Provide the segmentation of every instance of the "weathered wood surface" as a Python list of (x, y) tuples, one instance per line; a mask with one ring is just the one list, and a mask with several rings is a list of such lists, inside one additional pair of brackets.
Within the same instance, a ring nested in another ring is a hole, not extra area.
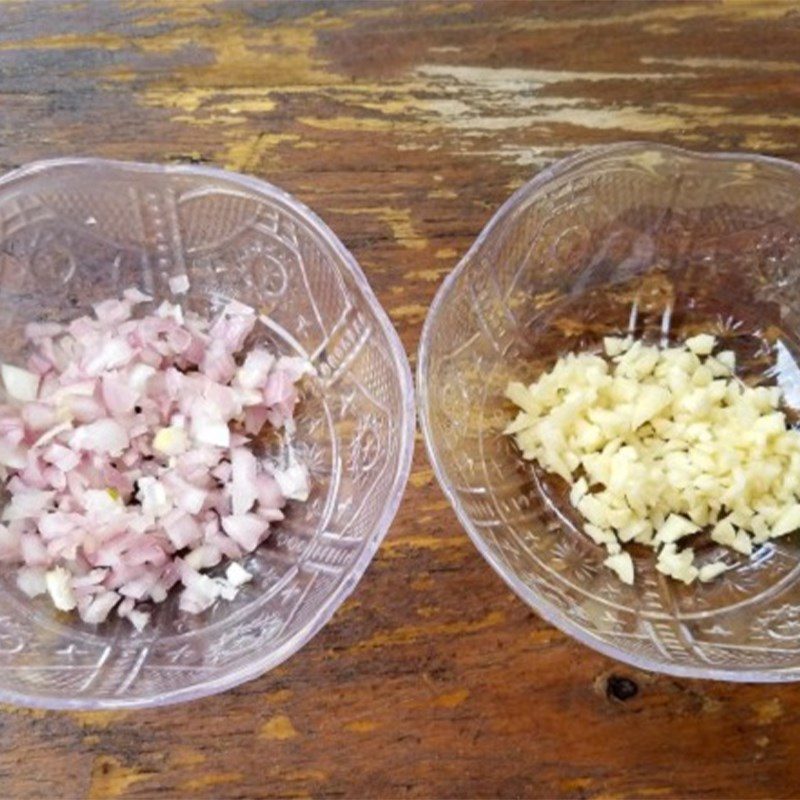
[[(0, 169), (55, 155), (88, 154), (131, 159), (208, 162), (266, 177), (290, 190), (320, 213), (356, 255), (413, 355), (424, 316), (438, 284), (510, 191), (554, 158), (585, 145), (638, 137), (709, 150), (746, 149), (800, 159), (800, 6), (754, 1), (722, 4), (625, 2), (191, 3), (134, 2), (0, 3)], [(472, 547), (435, 484), (420, 443), (405, 503), (382, 549), (355, 594), (322, 633), (282, 668), (232, 692), (188, 705), (135, 713), (55, 713), (1, 708), (0, 795), (5, 798), (345, 797), (800, 797), (800, 690), (793, 686), (742, 686), (677, 680), (637, 672), (586, 650), (537, 618), (505, 588)]]

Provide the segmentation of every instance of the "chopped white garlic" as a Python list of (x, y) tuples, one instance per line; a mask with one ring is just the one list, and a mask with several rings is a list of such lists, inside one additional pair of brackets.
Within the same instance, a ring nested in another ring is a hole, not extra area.
[(185, 452), (189, 446), (189, 438), (186, 432), (182, 427), (173, 426), (169, 426), (160, 429), (155, 436), (153, 440), (153, 448), (158, 451), (166, 455), (179, 455)]
[(708, 355), (713, 351), (716, 341), (714, 336), (707, 334), (700, 334), (686, 340), (685, 344), (692, 352), (698, 355)]
[(667, 544), (659, 553), (656, 564), (656, 569), (666, 575), (687, 584), (691, 583), (697, 578), (699, 571), (694, 565), (694, 552), (690, 547), (678, 553), (675, 544)]
[(190, 287), (190, 282), (187, 274), (181, 274), (169, 278), (168, 282), (170, 289), (173, 294), (179, 294), (186, 293)]
[(607, 558), (603, 563), (617, 574), (622, 582), (631, 585), (634, 583), (634, 566), (630, 555), (626, 552), (620, 552)]
[(699, 570), (699, 580), (702, 582), (708, 582), (714, 579), (726, 571), (729, 567), (723, 561), (717, 561), (703, 566)]
[(231, 562), (226, 570), (225, 576), (228, 583), (235, 587), (239, 587), (252, 580), (252, 575), (248, 572), (236, 562)]
[(623, 338), (617, 337), (605, 337), (603, 341), (605, 353), (610, 357), (614, 357), (623, 354), (632, 346), (633, 342), (632, 336)]
[(736, 356), (730, 349), (713, 354), (717, 341), (711, 334), (698, 334), (679, 346), (661, 348), (625, 337), (604, 337), (603, 349), (610, 362), (593, 353), (568, 354), (530, 386), (511, 382), (505, 393), (521, 410), (505, 432), (514, 436), (523, 456), (570, 483), (569, 501), (584, 518), (584, 533), (611, 553), (605, 564), (620, 575), (620, 545), (633, 541), (656, 550), (658, 571), (683, 582), (712, 580), (728, 568), (722, 561), (696, 568), (691, 546), (678, 551), (677, 543), (709, 527), (713, 542), (748, 557), (762, 542), (800, 530), (800, 431), (789, 427), (782, 411), (780, 387), (750, 387), (735, 379)]
[(9, 364), (2, 364), (0, 371), (2, 375), (2, 379), (9, 397), (22, 402), (28, 402), (36, 400), (40, 380), (39, 376), (25, 369)]
[(793, 504), (787, 508), (781, 513), (771, 531), (771, 537), (779, 537), (800, 528), (800, 504)]
[(47, 572), (45, 576), (46, 588), (56, 608), (63, 611), (69, 611), (73, 609), (77, 606), (77, 600), (71, 585), (72, 576), (65, 568), (58, 566)]
[(309, 495), (310, 489), (308, 471), (305, 465), (293, 461), (285, 470), (274, 469), (273, 475), (279, 486), (281, 493), (288, 499), (303, 501), (307, 500)]
[(30, 597), (34, 597), (43, 594), (47, 591), (47, 582), (44, 568), (40, 567), (24, 566), (19, 569), (17, 574), (16, 581), (18, 588)]
[(655, 542), (661, 544), (673, 543), (686, 536), (697, 532), (699, 527), (680, 515), (674, 514), (670, 514), (666, 521), (658, 530), (655, 537)]

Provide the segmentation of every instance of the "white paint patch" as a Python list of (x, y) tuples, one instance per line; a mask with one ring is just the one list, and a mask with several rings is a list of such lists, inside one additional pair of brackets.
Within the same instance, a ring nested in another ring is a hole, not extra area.
[(736, 58), (698, 57), (691, 57), (676, 59), (664, 57), (645, 57), (640, 58), (640, 63), (647, 65), (667, 65), (695, 69), (748, 70), (753, 71), (784, 72), (788, 71), (793, 72), (797, 69), (797, 64), (792, 62), (766, 61)]
[(459, 113), (452, 113), (452, 104), (442, 104), (438, 101), (430, 101), (426, 106), (432, 111), (440, 115), (442, 122), (448, 127), (463, 131), (468, 136), (493, 131), (512, 130), (554, 123), (574, 125), (578, 127), (605, 130), (622, 129), (629, 132), (644, 133), (672, 130), (687, 124), (686, 118), (672, 114), (647, 111), (634, 107), (602, 108), (589, 108), (585, 107), (543, 108), (533, 113), (511, 116), (492, 115), (475, 108)]
[[(424, 64), (413, 71), (413, 93), (420, 97), (409, 104), (423, 113), (423, 122), (429, 126), (458, 131), (464, 154), (494, 158), (523, 167), (541, 167), (570, 149), (571, 143), (562, 136), (556, 146), (541, 146), (538, 142), (553, 140), (549, 128), (554, 124), (606, 130), (623, 130), (634, 134), (665, 131), (684, 126), (685, 120), (681, 112), (664, 108), (655, 112), (630, 105), (611, 107), (590, 97), (568, 95), (573, 84), (590, 82), (596, 84), (608, 81), (660, 81), (673, 76), (665, 73), (616, 73), (610, 72), (478, 67), (457, 65)], [(520, 131), (529, 131), (532, 139), (530, 147), (518, 142), (495, 143), (504, 131), (514, 132), (518, 141)], [(555, 96), (542, 93), (546, 87), (552, 92), (553, 87), (563, 87), (564, 91)], [(491, 141), (490, 147), (477, 145), (476, 140)]]
[[(416, 94), (423, 96), (412, 104), (420, 110), (427, 125), (458, 131), (464, 154), (491, 156), (523, 166), (537, 165), (583, 141), (583, 135), (569, 136), (568, 128), (619, 131), (621, 136), (680, 132), (685, 141), (690, 140), (694, 132), (734, 123), (761, 131), (774, 127), (800, 128), (797, 119), (753, 114), (731, 114), (729, 108), (719, 105), (653, 102), (642, 105), (609, 102), (603, 98), (569, 95), (575, 84), (596, 84), (608, 81), (638, 81), (653, 84), (676, 76), (695, 77), (691, 72), (622, 73), (479, 67), (456, 65), (425, 64), (418, 67), (413, 74), (416, 79)], [(557, 148), (536, 146), (543, 141), (553, 141), (553, 125), (561, 126)], [(706, 59), (668, 61), (684, 67), (704, 67)], [(514, 142), (498, 144), (496, 140), (505, 131), (514, 132)], [(520, 133), (530, 130), (531, 147), (519, 143)], [(476, 146), (476, 140), (492, 142), (489, 148)], [(720, 65), (730, 60), (707, 59)], [(553, 86), (562, 91), (553, 97)]]
[[(418, 107), (432, 115), (428, 121), (459, 131), (466, 137), (482, 136), (492, 132), (521, 129), (554, 124), (566, 124), (604, 130), (622, 129), (634, 133), (662, 132), (685, 126), (686, 119), (682, 114), (666, 108), (647, 110), (634, 106), (605, 107), (589, 97), (541, 96), (540, 91), (545, 87), (582, 81), (599, 82), (607, 80), (660, 80), (672, 76), (665, 74), (648, 74), (554, 71), (549, 70), (431, 65), (422, 65), (415, 72), (416, 77), (428, 79), (428, 92), (438, 96), (418, 101)], [(525, 158), (518, 147), (512, 159), (516, 163)]]
[[(419, 66), (414, 72), (419, 76), (431, 79), (441, 79), (447, 82), (505, 92), (529, 91), (547, 85), (578, 81), (604, 82), (614, 80), (635, 81), (648, 80), (663, 80), (676, 77), (675, 73), (622, 73), (587, 71), (576, 72), (559, 70), (481, 67), (453, 65), (432, 65)], [(684, 72), (680, 77), (686, 77)]]
[(556, 159), (564, 156), (569, 151), (559, 147), (521, 146), (502, 145), (499, 149), (487, 150), (473, 150), (472, 155), (492, 157), (521, 166), (540, 169), (550, 164)]

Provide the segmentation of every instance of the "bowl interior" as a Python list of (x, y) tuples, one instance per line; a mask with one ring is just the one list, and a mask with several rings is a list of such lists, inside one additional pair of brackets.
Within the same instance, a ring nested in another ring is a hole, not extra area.
[(500, 210), (437, 297), (423, 333), (419, 371), (420, 397), (424, 432), (439, 478), (476, 545), (513, 589), (548, 619), (595, 648), (637, 665), (681, 674), (751, 680), (787, 680), (800, 677), (800, 551), (795, 537), (763, 546), (752, 559), (734, 558), (710, 544), (697, 551), (700, 564), (722, 557), (734, 567), (715, 583), (685, 587), (656, 573), (651, 552), (633, 553), (638, 576), (635, 587), (624, 586), (602, 564), (606, 552), (584, 536), (566, 495), (567, 484), (524, 462), (502, 429), (515, 412), (501, 394), (510, 379), (530, 382), (568, 351), (600, 348), (603, 336), (627, 332), (657, 342), (675, 342), (699, 332), (713, 332), (737, 355), (740, 372), (749, 383), (781, 384), (791, 407), (800, 408), (799, 332), (800, 224), (800, 172), (794, 165), (753, 156), (706, 156), (642, 143), (595, 150), (563, 162), (525, 186)]
[[(217, 691), (266, 670), (291, 654), (322, 626), (358, 580), (387, 529), (408, 475), (413, 424), (408, 367), (398, 340), (357, 265), (326, 226), (289, 195), (262, 182), (211, 169), (165, 168), (97, 161), (63, 161), (34, 165), (0, 180), (0, 357), (17, 364), (24, 355), (22, 330), (32, 320), (67, 320), (88, 312), (92, 303), (134, 286), (159, 298), (169, 297), (168, 278), (187, 272), (191, 286), (185, 305), (209, 316), (232, 298), (253, 306), (270, 318), (254, 334), (280, 353), (310, 357), (319, 375), (306, 381), (292, 446), (309, 467), (313, 488), (309, 502), (295, 506), (269, 539), (245, 564), (255, 577), (232, 603), (220, 602), (203, 615), (179, 613), (174, 596), (155, 611), (153, 623), (140, 634), (120, 621), (92, 627), (71, 616), (54, 613), (45, 599), (27, 600), (7, 572), (0, 580), (0, 697), (27, 703), (67, 707), (155, 704)], [(274, 456), (286, 453), (287, 441), (274, 442)]]

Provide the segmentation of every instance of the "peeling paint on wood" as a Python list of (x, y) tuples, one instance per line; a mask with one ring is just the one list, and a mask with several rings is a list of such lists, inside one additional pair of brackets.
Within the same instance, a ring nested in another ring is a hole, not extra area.
[[(582, 146), (639, 138), (706, 150), (753, 149), (800, 161), (800, 17), (796, 3), (609, 0), (453, 2), (180, 0), (0, 3), (0, 169), (59, 154), (210, 163), (260, 176), (293, 192), (331, 224), (362, 265), (414, 360), (422, 323), (436, 289), (510, 191), (555, 159)], [(419, 439), (412, 478), (393, 528), (353, 597), (297, 656), (268, 675), (223, 695), (182, 706), (128, 713), (53, 713), (0, 706), (4, 745), (0, 758), (2, 796), (14, 799), (49, 797), (125, 798), (416, 797), (707, 797), (790, 798), (798, 793), (800, 766), (795, 756), (800, 698), (794, 686), (736, 686), (675, 680), (630, 670), (578, 645), (529, 611), (483, 563), (439, 491)]]

